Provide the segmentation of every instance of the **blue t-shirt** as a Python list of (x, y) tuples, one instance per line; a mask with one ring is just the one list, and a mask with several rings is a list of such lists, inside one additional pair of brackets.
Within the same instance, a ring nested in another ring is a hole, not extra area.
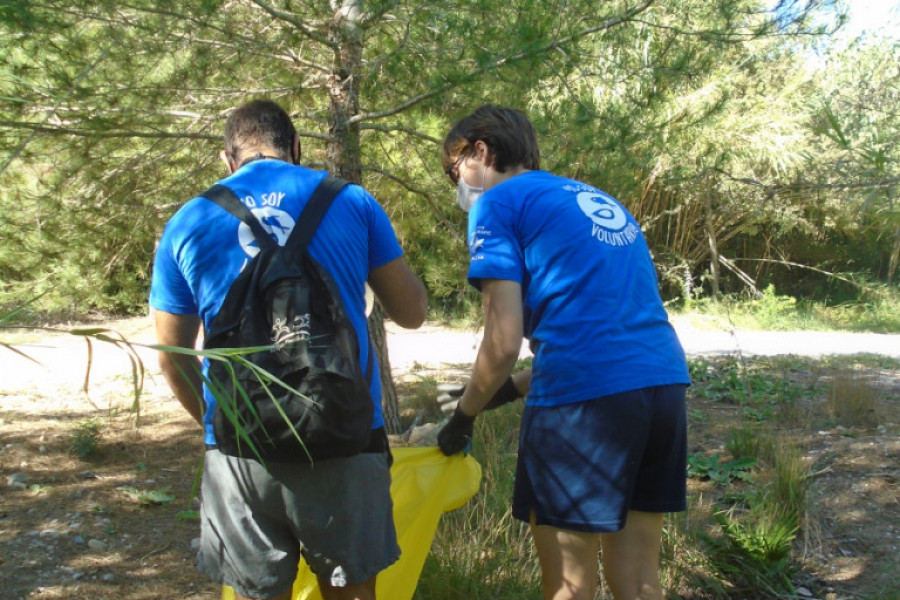
[(660, 298), (654, 265), (638, 223), (618, 201), (594, 187), (542, 171), (527, 171), (491, 188), (475, 203), (469, 216), (470, 284), (479, 288), (481, 279), (511, 280), (522, 284), (525, 332), (534, 355), (532, 381), (527, 403), (534, 406), (552, 406), (582, 401), (651, 386), (689, 383), (685, 355)]
[[(185, 204), (168, 222), (157, 249), (150, 295), (150, 305), (155, 309), (175, 314), (199, 314), (204, 327), (208, 331), (232, 283), (258, 250), (249, 227), (209, 200), (197, 197)], [(374, 403), (373, 429), (383, 426), (380, 376), (376, 356), (370, 355), (365, 313), (365, 285), (370, 271), (400, 257), (403, 253), (387, 215), (374, 198), (360, 186), (348, 185), (336, 198), (318, 227), (309, 248), (311, 254), (332, 276), (339, 288), (346, 311), (356, 331), (360, 349), (360, 363), (365, 373), (369, 360), (373, 361), (371, 390)], [(235, 192), (279, 244), (283, 245), (312, 192), (327, 173), (273, 159), (251, 162), (220, 182)], [(212, 421), (216, 399), (204, 388), (206, 444), (214, 444)]]

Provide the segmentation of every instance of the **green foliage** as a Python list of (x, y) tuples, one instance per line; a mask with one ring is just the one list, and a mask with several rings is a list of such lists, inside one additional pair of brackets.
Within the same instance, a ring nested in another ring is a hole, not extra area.
[(708, 365), (705, 369), (709, 372), (708, 383), (697, 392), (702, 396), (720, 402), (740, 405), (744, 418), (754, 422), (770, 421), (775, 417), (788, 417), (794, 409), (796, 401), (809, 392), (805, 387), (794, 384), (785, 372), (780, 374), (772, 372), (768, 365), (756, 362), (750, 366), (734, 358), (730, 357), (713, 365)]
[(687, 473), (689, 477), (694, 477), (708, 479), (715, 484), (725, 486), (735, 479), (749, 480), (751, 476), (749, 470), (756, 466), (756, 457), (741, 457), (725, 461), (718, 452), (711, 455), (696, 453), (688, 456), (688, 464)]
[[(732, 267), (722, 275), (724, 292), (742, 289), (741, 268), (762, 287), (773, 281), (783, 292), (826, 297), (833, 279), (820, 271), (798, 279), (785, 260), (865, 274), (873, 281), (891, 281), (897, 270), (899, 241), (891, 181), (896, 181), (896, 114), (878, 108), (896, 105), (896, 47), (884, 43), (830, 51), (824, 77), (809, 69), (808, 48), (821, 43), (821, 21), (828, 18), (834, 1), (790, 2), (791, 9), (769, 14), (754, 0), (683, 0), (667, 3), (534, 2), (365, 3), (359, 25), (365, 36), (343, 29), (325, 4), (304, 0), (279, 9), (247, 0), (187, 2), (165, 9), (138, 3), (125, 12), (109, 0), (28, 2), (13, 0), (0, 6), (0, 143), (11, 152), (0, 159), (0, 238), (0, 306), (12, 304), (19, 290), (49, 291), (38, 307), (45, 313), (69, 318), (93, 309), (130, 313), (145, 305), (155, 239), (178, 206), (222, 174), (216, 162), (223, 116), (236, 104), (254, 96), (270, 96), (290, 108), (303, 140), (303, 162), (348, 176), (372, 189), (393, 219), (414, 269), (423, 276), (439, 316), (458, 319), (478, 308), (478, 295), (466, 286), (465, 217), (454, 208), (453, 192), (439, 168), (439, 144), (451, 121), (486, 100), (528, 109), (540, 134), (545, 168), (589, 181), (620, 197), (643, 223), (668, 294), (689, 298), (711, 291), (709, 232)], [(343, 79), (348, 99), (336, 94), (331, 75)], [(338, 32), (340, 48), (326, 42)]]
[(776, 512), (757, 510), (742, 514), (726, 512), (716, 514), (715, 518), (721, 529), (721, 536), (709, 535), (701, 536), (709, 546), (710, 562), (729, 584), (731, 593), (735, 595), (750, 594), (757, 598), (779, 598), (781, 594), (794, 592), (789, 575), (795, 570), (791, 560), (791, 550), (798, 528), (795, 516)]
[(100, 420), (93, 418), (78, 421), (70, 434), (70, 449), (76, 456), (82, 459), (88, 458), (94, 456), (98, 451), (100, 442), (103, 435), (104, 424)]
[(121, 486), (116, 489), (122, 492), (134, 502), (142, 506), (163, 505), (172, 503), (175, 499), (175, 495), (169, 492), (171, 485), (157, 490), (139, 490), (130, 486)]
[(739, 427), (733, 428), (728, 432), (725, 444), (726, 451), (736, 460), (752, 460), (754, 465), (763, 452), (761, 445), (760, 432), (758, 428), (745, 425)]
[(769, 487), (774, 498), (773, 503), (782, 511), (795, 517), (799, 523), (806, 513), (807, 503), (807, 492), (811, 483), (809, 477), (809, 465), (803, 458), (798, 447), (794, 444), (785, 442), (776, 445), (776, 452), (773, 458), (773, 485)]
[[(835, 305), (825, 302), (817, 302), (807, 299), (799, 300), (791, 296), (778, 294), (770, 284), (764, 291), (761, 297), (749, 298), (741, 294), (716, 299), (708, 298), (695, 300), (683, 308), (685, 312), (698, 313), (717, 318), (737, 329), (779, 331), (814, 330), (825, 331), (836, 330), (887, 333), (900, 332), (900, 291), (885, 286), (868, 288), (866, 292), (859, 294), (854, 301)], [(676, 307), (673, 312), (683, 312)]]
[(710, 373), (710, 362), (702, 358), (689, 357), (687, 361), (689, 374), (691, 381), (696, 382), (700, 382), (708, 380)]

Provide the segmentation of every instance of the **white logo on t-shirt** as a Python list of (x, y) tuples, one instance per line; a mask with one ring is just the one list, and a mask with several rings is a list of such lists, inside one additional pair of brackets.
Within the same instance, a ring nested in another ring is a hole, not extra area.
[[(296, 223), (289, 213), (270, 206), (264, 206), (260, 208), (251, 209), (253, 214), (261, 224), (263, 228), (279, 246), (283, 246)], [(238, 230), (238, 237), (242, 248), (251, 258), (259, 252), (259, 246), (249, 226), (242, 222)]]
[(610, 196), (598, 191), (582, 191), (577, 194), (577, 201), (581, 209), (595, 224), (608, 230), (617, 231), (622, 229), (628, 223), (626, 213)]
[(482, 253), (486, 239), (486, 238), (491, 236), (491, 231), (482, 226), (478, 226), (475, 232), (472, 233), (469, 239), (469, 246), (470, 256), (472, 260), (480, 260), (484, 258)]
[(592, 222), (591, 234), (596, 240), (612, 246), (626, 246), (631, 244), (640, 237), (640, 231), (634, 222), (629, 221), (628, 215), (621, 205), (608, 194), (586, 186), (578, 188), (566, 187), (570, 191), (576, 192), (576, 199), (580, 209)]

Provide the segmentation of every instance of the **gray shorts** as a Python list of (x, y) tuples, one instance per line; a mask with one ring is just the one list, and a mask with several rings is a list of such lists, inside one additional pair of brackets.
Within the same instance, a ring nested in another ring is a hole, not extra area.
[(265, 598), (277, 595), (290, 589), (296, 577), (300, 553), (317, 576), (338, 587), (363, 583), (396, 561), (400, 554), (393, 522), (388, 455), (384, 453), (364, 453), (351, 457), (318, 461), (314, 465), (269, 463), (268, 470), (255, 460), (232, 457), (212, 449), (206, 452), (202, 482), (201, 543), (197, 558), (198, 570), (213, 580), (232, 587), (240, 595)]

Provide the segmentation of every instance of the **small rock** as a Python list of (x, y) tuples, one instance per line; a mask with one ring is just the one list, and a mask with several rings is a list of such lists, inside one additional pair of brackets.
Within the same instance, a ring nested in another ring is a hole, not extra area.
[(807, 588), (801, 586), (796, 588), (795, 589), (796, 595), (808, 598), (813, 598), (813, 593)]
[(107, 582), (111, 582), (115, 581), (115, 576), (111, 573), (105, 573), (101, 578), (102, 581)]
[(96, 551), (105, 551), (107, 547), (106, 543), (100, 540), (94, 539), (90, 539), (87, 544), (89, 549)]
[(413, 428), (409, 436), (409, 444), (416, 446), (436, 446), (439, 427), (437, 423), (427, 423), (427, 424)]
[(7, 484), (10, 488), (22, 490), (26, 489), (27, 485), (29, 481), (27, 475), (21, 472), (17, 472), (7, 477)]
[(85, 540), (82, 536), (78, 535), (73, 538), (74, 543), (81, 545), (85, 544)]
[(199, 550), (201, 542), (200, 538), (195, 538), (191, 540), (190, 545), (190, 546), (193, 552)]

